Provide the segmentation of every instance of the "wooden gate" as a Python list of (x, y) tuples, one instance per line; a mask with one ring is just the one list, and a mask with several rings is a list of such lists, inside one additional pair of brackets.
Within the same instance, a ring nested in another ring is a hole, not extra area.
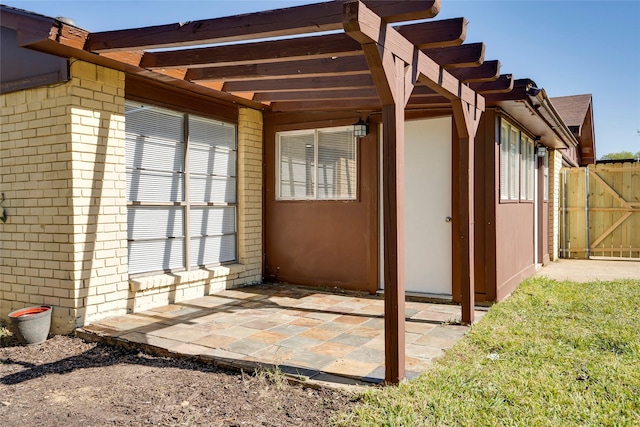
[(560, 256), (564, 258), (594, 258), (604, 257), (609, 258), (640, 259), (640, 163), (599, 164), (581, 168), (566, 168), (561, 171), (561, 243)]

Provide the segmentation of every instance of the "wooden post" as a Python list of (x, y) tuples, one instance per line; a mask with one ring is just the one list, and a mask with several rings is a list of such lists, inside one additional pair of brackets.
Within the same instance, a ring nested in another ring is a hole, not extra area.
[(459, 272), (460, 288), (462, 292), (462, 324), (472, 324), (474, 320), (475, 294), (474, 261), (475, 263), (474, 242), (475, 230), (474, 207), (474, 147), (475, 137), (480, 117), (480, 113), (469, 105), (458, 100), (452, 102), (454, 117), (459, 136), (458, 143), (458, 193), (454, 198), (457, 214), (456, 225), (459, 253)]
[(405, 347), (404, 214), (404, 110), (415, 83), (419, 82), (451, 100), (457, 125), (461, 135), (460, 144), (464, 155), (460, 156), (461, 190), (465, 196), (461, 198), (462, 216), (459, 220), (460, 229), (458, 234), (464, 239), (463, 274), (463, 321), (469, 323), (473, 321), (474, 298), (473, 254), (473, 144), (481, 112), (484, 108), (484, 99), (441, 67), (360, 1), (344, 2), (343, 25), (346, 33), (360, 43), (382, 106), (383, 138), (383, 195), (384, 233), (385, 325), (385, 378), (388, 383), (398, 383), (405, 377)]
[[(383, 148), (383, 187), (384, 243), (385, 317), (385, 382), (397, 384), (405, 378), (405, 313), (404, 250), (405, 244), (404, 233), (404, 179), (405, 175), (404, 164), (405, 143), (404, 138), (404, 112), (405, 102), (396, 100), (395, 104), (383, 105), (382, 112), (383, 134), (382, 142)], [(396, 77), (396, 93), (401, 91), (404, 97), (404, 72)], [(398, 64), (404, 68), (404, 64), (397, 60)]]
[(474, 217), (474, 137), (459, 137), (459, 156), (458, 160), (459, 176), (459, 195), (457, 196), (460, 201), (459, 209), (458, 234), (460, 241), (461, 258), (460, 271), (462, 295), (462, 324), (472, 324), (474, 320), (475, 292), (474, 264), (475, 260), (474, 245), (475, 224)]

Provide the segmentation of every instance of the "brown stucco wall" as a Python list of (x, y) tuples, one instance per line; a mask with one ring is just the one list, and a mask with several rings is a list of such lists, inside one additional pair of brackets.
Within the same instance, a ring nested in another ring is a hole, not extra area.
[(265, 155), (266, 178), (265, 199), (265, 274), (280, 281), (304, 285), (337, 287), (347, 289), (376, 292), (378, 287), (377, 163), (377, 131), (372, 125), (370, 135), (358, 141), (358, 199), (353, 201), (275, 201), (275, 132), (287, 130), (347, 125), (356, 122), (353, 118), (339, 119), (323, 122), (303, 122), (283, 124), (270, 124), (267, 117)]

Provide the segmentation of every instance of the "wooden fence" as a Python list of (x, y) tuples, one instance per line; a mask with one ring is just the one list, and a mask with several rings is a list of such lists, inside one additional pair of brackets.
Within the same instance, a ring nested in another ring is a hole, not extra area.
[(562, 170), (561, 177), (560, 256), (564, 258), (599, 258), (640, 259), (640, 162), (630, 163), (602, 164), (579, 168), (566, 168)]

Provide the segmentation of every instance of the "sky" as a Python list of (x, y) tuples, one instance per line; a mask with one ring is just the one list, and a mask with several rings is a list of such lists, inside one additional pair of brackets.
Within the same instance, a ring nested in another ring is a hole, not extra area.
[[(435, 19), (464, 17), (469, 21), (466, 43), (485, 42), (485, 60), (500, 59), (502, 74), (513, 74), (515, 79), (529, 78), (545, 89), (549, 97), (585, 94), (592, 94), (594, 114), (597, 156), (620, 151), (640, 152), (640, 0), (572, 0), (442, 0), (441, 11)], [(174, 23), (247, 13), (317, 2), (312, 0), (241, 0), (161, 1), (155, 0), (63, 1), (0, 0), (0, 3), (53, 17), (64, 16), (73, 19), (78, 26), (93, 32)]]

